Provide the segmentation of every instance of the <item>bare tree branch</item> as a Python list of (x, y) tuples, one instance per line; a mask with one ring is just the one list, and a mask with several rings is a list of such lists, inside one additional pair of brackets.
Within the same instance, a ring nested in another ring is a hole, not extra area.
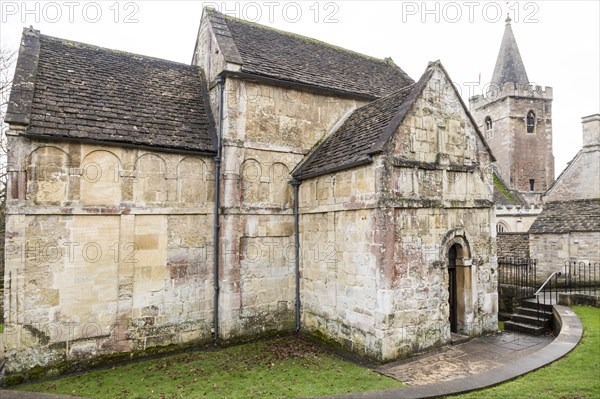
[(14, 74), (14, 68), (16, 61), (17, 54), (16, 51), (5, 48), (0, 48), (0, 163), (2, 167), (0, 169), (0, 189), (4, 188), (5, 184), (5, 177), (6, 171), (5, 165), (7, 149), (6, 146), (6, 138), (5, 134), (8, 127), (4, 120), (5, 118), (12, 82), (12, 78)]
[[(5, 119), (9, 98), (17, 55), (16, 51), (5, 48), (0, 48), (0, 289), (3, 289), (4, 283), (4, 259), (5, 237), (5, 219), (7, 170), (6, 166), (7, 154), (7, 147), (6, 132), (8, 128)], [(2, 322), (2, 314), (0, 314), (0, 322)], [(3, 299), (0, 294), (0, 301)]]

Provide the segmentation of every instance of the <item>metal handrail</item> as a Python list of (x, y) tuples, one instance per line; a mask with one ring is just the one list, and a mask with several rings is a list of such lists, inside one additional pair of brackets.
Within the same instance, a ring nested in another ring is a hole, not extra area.
[(534, 296), (538, 296), (543, 289), (546, 285), (551, 279), (553, 277), (556, 275), (558, 277), (559, 275), (560, 277), (562, 273), (560, 272), (553, 272), (542, 285), (534, 294)]
[(555, 278), (555, 282), (556, 284), (554, 288), (556, 291), (555, 296), (557, 301), (558, 297), (558, 278), (563, 273), (559, 272), (553, 272), (546, 280), (542, 285), (534, 294), (537, 304), (537, 326), (540, 327), (540, 300), (539, 296), (542, 291), (544, 296), (543, 299), (544, 304), (546, 304), (546, 291), (543, 291), (544, 287), (550, 282), (550, 303), (552, 303), (552, 278)]

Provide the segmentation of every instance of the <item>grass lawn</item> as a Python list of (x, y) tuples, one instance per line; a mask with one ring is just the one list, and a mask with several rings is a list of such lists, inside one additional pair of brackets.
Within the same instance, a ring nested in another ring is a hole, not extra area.
[(0, 333), (3, 333), (4, 331), (4, 325), (2, 324), (0, 324)]
[(50, 381), (18, 387), (19, 390), (39, 391), (105, 399), (128, 398), (220, 398), (288, 398), (325, 395), (394, 388), (402, 386), (399, 382), (328, 354), (307, 340), (285, 337), (226, 348), (218, 351), (188, 353)]
[[(50, 392), (84, 396), (92, 398), (145, 398), (288, 398), (327, 395), (395, 388), (402, 385), (398, 382), (338, 358), (325, 352), (306, 340), (297, 340), (289, 337), (237, 346), (214, 352), (198, 352), (174, 356), (76, 376), (19, 387), (21, 390)], [(492, 388), (451, 398), (481, 398), (568, 399), (600, 398), (600, 309), (580, 306), (573, 308), (584, 325), (584, 335), (579, 345), (565, 357), (539, 370)]]
[(589, 307), (575, 306), (574, 310), (584, 326), (584, 335), (578, 346), (565, 357), (541, 369), (495, 387), (465, 395), (454, 396), (451, 398), (494, 399), (520, 398), (527, 399), (554, 399), (559, 398), (568, 399), (600, 398), (600, 309)]

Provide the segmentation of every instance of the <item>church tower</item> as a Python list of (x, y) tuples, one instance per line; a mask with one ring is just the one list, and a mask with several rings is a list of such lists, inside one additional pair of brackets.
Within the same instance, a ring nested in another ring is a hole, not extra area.
[(470, 107), (472, 115), (486, 138), (497, 160), (497, 172), (511, 189), (519, 192), (530, 203), (538, 202), (541, 194), (550, 187), (554, 179), (554, 158), (552, 152), (552, 87), (543, 88), (530, 82), (528, 77), (512, 30), (510, 17), (508, 17), (491, 82), (484, 95), (476, 95), (470, 99)]

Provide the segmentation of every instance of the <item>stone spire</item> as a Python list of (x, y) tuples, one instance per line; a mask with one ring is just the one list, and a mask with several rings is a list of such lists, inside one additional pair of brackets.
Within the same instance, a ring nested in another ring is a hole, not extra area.
[(491, 83), (500, 87), (509, 82), (525, 85), (530, 84), (527, 75), (511, 26), (511, 21), (510, 16), (507, 16), (505, 29), (492, 78)]

